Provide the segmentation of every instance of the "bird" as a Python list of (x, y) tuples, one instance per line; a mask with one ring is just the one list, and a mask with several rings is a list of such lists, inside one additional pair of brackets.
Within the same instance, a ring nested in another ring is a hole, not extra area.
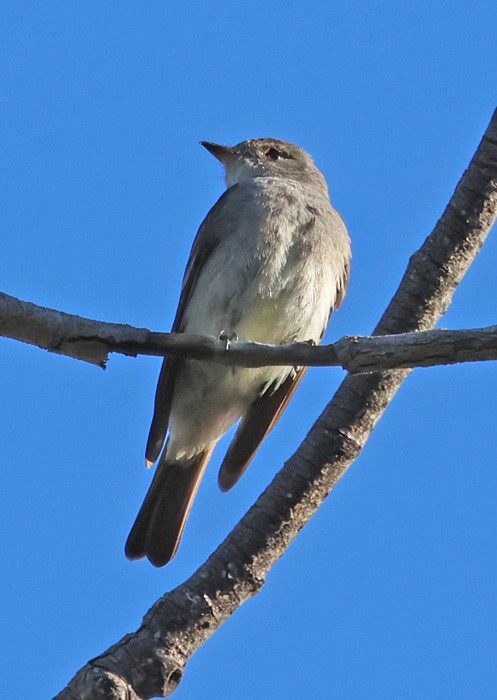
[[(269, 138), (255, 138), (230, 146), (204, 141), (199, 142), (223, 165), (227, 189), (209, 211), (195, 237), (184, 275), (172, 332), (211, 336), (229, 341), (246, 340), (275, 344), (305, 341), (320, 343), (332, 311), (340, 306), (348, 286), (351, 251), (347, 228), (330, 201), (326, 180), (306, 151), (290, 142)], [(304, 366), (246, 368), (207, 361), (165, 356), (156, 389), (153, 417), (146, 449), (147, 466), (159, 460), (154, 477), (128, 537), (124, 552), (130, 560), (146, 557), (155, 567), (166, 565), (176, 553), (193, 500), (216, 443), (234, 425), (239, 423), (219, 470), (218, 482), (222, 491), (228, 491), (242, 476), (265, 436), (273, 429), (306, 372)]]

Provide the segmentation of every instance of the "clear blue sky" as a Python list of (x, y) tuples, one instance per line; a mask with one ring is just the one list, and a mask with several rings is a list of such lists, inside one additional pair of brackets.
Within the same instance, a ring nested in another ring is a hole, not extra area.
[[(347, 300), (332, 320), (327, 339), (370, 331), (395, 290), (411, 254), (431, 231), (480, 139), (497, 101), (496, 2), (243, 2), (15, 1), (2, 2), (0, 29), (1, 81), (0, 289), (19, 298), (93, 318), (168, 331), (176, 307), (181, 277), (195, 230), (223, 189), (220, 166), (197, 144), (201, 138), (231, 144), (250, 137), (273, 136), (293, 141), (310, 151), (328, 179), (332, 199), (346, 221), (353, 241), (352, 277)], [(496, 698), (497, 689), (497, 480), (495, 435), (496, 365), (484, 364), (416, 371), (403, 385), (357, 462), (269, 576), (263, 592), (247, 604), (194, 656), (175, 697), (190, 698), (295, 700), (301, 698), (363, 700)], [(217, 546), (296, 447), (343, 377), (341, 369), (311, 369), (292, 404), (237, 488), (222, 495), (215, 486), (222, 444), (201, 487), (178, 556), (163, 570), (124, 559), (123, 544), (151, 477), (142, 466), (159, 360), (113, 357), (105, 371), (1, 338), (1, 562), (2, 694), (10, 700), (53, 697), (83, 663), (140, 624), (141, 616), (160, 594), (182, 582)], [(493, 234), (458, 290), (441, 327), (459, 328), (497, 323), (496, 238)]]

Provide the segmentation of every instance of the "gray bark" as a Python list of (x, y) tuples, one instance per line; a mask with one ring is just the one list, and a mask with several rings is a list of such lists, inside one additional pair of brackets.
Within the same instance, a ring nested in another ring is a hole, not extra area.
[(92, 320), (39, 306), (0, 293), (0, 335), (32, 344), (44, 349), (105, 367), (110, 352), (128, 355), (168, 355), (206, 359), (225, 364), (258, 367), (273, 365), (318, 366), (340, 366), (352, 374), (369, 373), (378, 370), (422, 367), (497, 359), (497, 326), (453, 331), (445, 330), (434, 330), (388, 335), (364, 337), (359, 336), (345, 337), (331, 345), (313, 346), (307, 343), (274, 346), (251, 342), (227, 342), (211, 337), (203, 337), (185, 334), (159, 333), (126, 325)]

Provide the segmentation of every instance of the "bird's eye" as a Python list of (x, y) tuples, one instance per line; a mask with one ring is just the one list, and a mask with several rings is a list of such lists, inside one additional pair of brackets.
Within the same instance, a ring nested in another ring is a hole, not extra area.
[(276, 161), (280, 159), (293, 159), (293, 156), (289, 153), (285, 151), (279, 150), (274, 147), (270, 147), (267, 151), (266, 150), (264, 155), (269, 159), (273, 161)]
[(265, 154), (270, 160), (276, 161), (280, 158), (281, 158), (283, 154), (279, 152), (276, 148), (272, 147), (265, 152)]

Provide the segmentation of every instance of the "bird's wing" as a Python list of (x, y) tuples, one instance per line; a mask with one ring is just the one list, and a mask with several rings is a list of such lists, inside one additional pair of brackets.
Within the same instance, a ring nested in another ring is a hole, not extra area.
[[(199, 277), (205, 264), (223, 237), (229, 234), (233, 224), (225, 215), (228, 210), (232, 211), (231, 207), (226, 207), (226, 199), (236, 197), (239, 193), (239, 185), (234, 185), (225, 192), (211, 209), (199, 229), (193, 244), (183, 279), (182, 288), (179, 302), (172, 328), (172, 332), (178, 333), (183, 331), (184, 314), (193, 293)], [(153, 417), (146, 448), (146, 460), (150, 465), (156, 461), (162, 449), (167, 432), (175, 381), (183, 360), (166, 357), (163, 362), (156, 391)]]
[(344, 267), (342, 276), (337, 291), (337, 295), (335, 303), (330, 311), (330, 317), (333, 309), (338, 309), (341, 305), (345, 297), (347, 290), (349, 281), (350, 271), (350, 260), (346, 262)]
[(224, 491), (229, 490), (239, 479), (245, 471), (261, 443), (279, 419), (303, 377), (307, 368), (302, 367), (295, 369), (273, 393), (270, 388), (255, 400), (241, 422), (231, 443), (220, 468), (218, 480), (220, 488)]

